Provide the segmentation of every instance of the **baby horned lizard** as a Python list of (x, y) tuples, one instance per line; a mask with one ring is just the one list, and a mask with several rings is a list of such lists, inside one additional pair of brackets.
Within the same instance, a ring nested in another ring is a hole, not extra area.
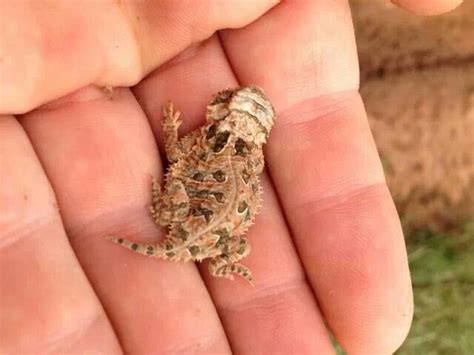
[(275, 114), (272, 105), (261, 89), (253, 86), (221, 91), (215, 95), (208, 106), (206, 116), (207, 123), (199, 130), (194, 131), (178, 140), (178, 128), (181, 124), (179, 111), (174, 111), (171, 102), (163, 111), (163, 130), (167, 157), (170, 164), (163, 193), (155, 180), (152, 186), (152, 201), (150, 209), (154, 221), (160, 225), (169, 226), (169, 233), (161, 243), (154, 245), (145, 245), (114, 237), (109, 239), (141, 254), (153, 257), (178, 261), (200, 261), (210, 257), (209, 270), (212, 275), (232, 279), (234, 273), (240, 275), (252, 283), (252, 278), (250, 270), (238, 262), (249, 254), (250, 246), (245, 235), (259, 209), (261, 189), (258, 176), (262, 172), (264, 165), (262, 148), (274, 123)]

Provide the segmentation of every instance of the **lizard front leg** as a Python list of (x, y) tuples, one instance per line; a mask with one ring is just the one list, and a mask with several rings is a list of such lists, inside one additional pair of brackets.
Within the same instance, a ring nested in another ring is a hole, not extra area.
[(180, 119), (181, 111), (174, 111), (172, 103), (169, 103), (167, 107), (163, 107), (163, 131), (165, 143), (165, 147), (168, 163), (174, 163), (188, 153), (195, 144), (197, 138), (200, 134), (199, 129), (191, 132), (180, 139), (178, 137), (178, 132), (179, 126), (183, 123)]
[(178, 129), (182, 122), (180, 119), (181, 114), (179, 110), (175, 111), (173, 105), (170, 101), (168, 105), (163, 107), (163, 131), (165, 147), (167, 158), (169, 163), (173, 163), (177, 161), (183, 154), (182, 150), (179, 149), (178, 142)]

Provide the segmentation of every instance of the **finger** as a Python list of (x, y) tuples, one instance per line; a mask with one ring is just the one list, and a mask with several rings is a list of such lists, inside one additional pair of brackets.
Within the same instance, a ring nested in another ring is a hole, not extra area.
[(267, 149), (268, 165), (306, 271), (316, 293), (321, 308), (331, 329), (346, 351), (350, 353), (392, 353), (405, 337), (410, 324), (412, 308), (411, 288), (403, 239), (395, 209), (385, 185), (382, 169), (370, 133), (362, 103), (356, 90), (358, 85), (357, 61), (349, 8), (345, 1), (283, 2), (260, 19), (243, 29), (223, 32), (223, 44), (236, 75), (242, 83), (255, 82), (265, 88), (275, 103), (277, 118)]
[(236, 353), (301, 354), (333, 354), (334, 351), (316, 301), (306, 280), (276, 196), (268, 177), (265, 173), (262, 179), (264, 202), (255, 224), (246, 235), (252, 246), (252, 252), (242, 263), (251, 270), (256, 284), (252, 289), (243, 279), (231, 283), (227, 280), (216, 279), (207, 272), (207, 267), (202, 267), (202, 273), (205, 278), (224, 324), (233, 349)]
[(390, 0), (395, 4), (400, 7), (407, 10), (419, 15), (436, 15), (444, 13), (450, 11), (454, 9), (461, 4), (463, 0), (399, 0)]
[[(268, 180), (264, 177), (263, 209), (256, 219), (256, 223), (249, 231), (248, 238), (252, 248), (251, 255), (242, 262), (252, 270), (256, 281), (254, 289), (242, 280), (228, 281), (209, 276), (205, 262), (201, 271), (205, 279), (217, 308), (234, 352), (239, 353), (310, 353), (332, 354), (332, 347), (310, 289), (304, 277), (276, 198)], [(183, 127), (181, 135), (203, 124), (205, 109), (212, 94), (229, 87), (235, 87), (237, 83), (230, 68), (217, 38), (212, 38), (201, 45), (187, 51), (142, 82), (134, 91), (156, 130), (157, 140), (162, 143), (161, 131), (158, 127), (161, 122), (160, 106), (170, 99), (183, 113)]]
[(45, 353), (56, 352), (67, 353), (72, 351), (84, 353), (120, 353), (120, 347), (105, 313), (79, 265), (66, 238), (53, 193), (25, 133), (16, 120), (10, 117), (0, 117), (0, 292), (0, 353)]
[(277, 0), (266, 0), (251, 2), (235, 0), (223, 2), (215, 1), (199, 1), (190, 6), (188, 2), (146, 0), (148, 1), (130, 2), (84, 2), (79, 12), (77, 2), (52, 1), (45, 5), (29, 1), (0, 3), (0, 59), (0, 75), (3, 87), (0, 97), (0, 113), (21, 113), (92, 83), (103, 86), (128, 86), (139, 81), (144, 75), (192, 43), (208, 37), (217, 29), (239, 27), (253, 21), (275, 4)]
[(104, 238), (108, 235), (121, 236), (135, 240), (159, 240), (159, 232), (148, 213), (152, 175), (159, 176), (160, 170), (159, 155), (146, 118), (128, 89), (115, 90), (111, 100), (100, 90), (89, 88), (66, 100), (28, 114), (22, 120), (55, 190), (72, 246), (105, 308), (124, 348), (127, 353), (150, 353), (160, 349), (161, 353), (184, 351), (228, 352), (228, 345), (223, 330), (211, 300), (196, 268), (192, 264), (181, 265), (145, 258), (115, 245)]

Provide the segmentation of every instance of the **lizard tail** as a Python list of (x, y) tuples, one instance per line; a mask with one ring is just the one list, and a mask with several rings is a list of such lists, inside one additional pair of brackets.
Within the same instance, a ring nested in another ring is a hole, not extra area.
[(133, 242), (123, 238), (109, 236), (105, 238), (111, 241), (135, 252), (146, 256), (165, 259), (170, 258), (166, 254), (166, 252), (160, 244), (144, 244)]

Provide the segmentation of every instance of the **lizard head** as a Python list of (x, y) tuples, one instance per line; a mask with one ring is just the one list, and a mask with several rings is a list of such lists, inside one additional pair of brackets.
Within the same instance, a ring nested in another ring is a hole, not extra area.
[(260, 146), (266, 142), (270, 131), (275, 121), (275, 113), (272, 105), (262, 89), (255, 86), (235, 88), (222, 91), (215, 95), (208, 106), (206, 116), (209, 123), (217, 123), (217, 130), (230, 132), (237, 137), (245, 141), (254, 143)]

